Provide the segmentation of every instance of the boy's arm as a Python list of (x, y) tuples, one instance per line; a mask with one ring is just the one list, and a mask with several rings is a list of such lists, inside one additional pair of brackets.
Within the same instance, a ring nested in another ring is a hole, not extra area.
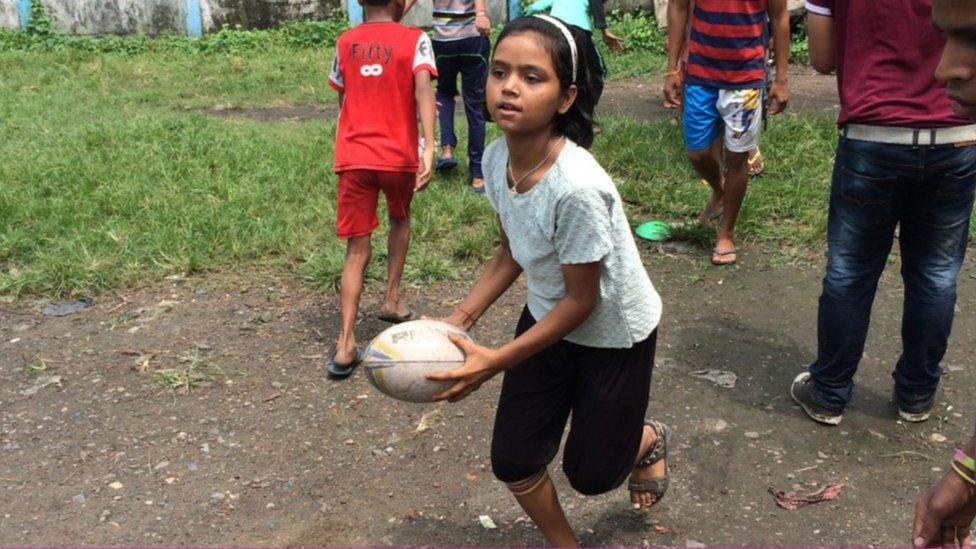
[(424, 147), (420, 165), (416, 179), (415, 192), (422, 190), (429, 184), (432, 172), (435, 143), (434, 128), (436, 117), (436, 103), (435, 94), (431, 82), (431, 73), (427, 70), (418, 70), (414, 76), (415, 97), (423, 131)]
[(590, 12), (594, 22), (594, 27), (601, 30), (604, 43), (614, 52), (621, 52), (623, 49), (623, 39), (613, 33), (608, 27), (605, 10), (604, 0), (589, 0), (589, 6)]
[(807, 8), (808, 12), (807, 21), (808, 42), (811, 65), (818, 73), (827, 74), (835, 70), (836, 64), (836, 57), (834, 43), (834, 21), (829, 4), (822, 1), (814, 2), (807, 1)]
[(686, 42), (686, 34), (689, 12), (689, 0), (668, 0), (667, 11), (667, 19), (668, 23), (667, 36), (668, 58), (664, 84), (664, 95), (667, 103), (677, 106), (681, 104), (681, 92), (682, 76), (679, 68), (681, 56)]
[(786, 0), (769, 0), (768, 7), (768, 12), (772, 29), (773, 52), (775, 61), (775, 73), (774, 80), (769, 93), (769, 114), (777, 114), (785, 110), (789, 101), (788, 68), (790, 49), (789, 15)]
[(486, 0), (474, 0), (475, 12), (476, 13), (475, 20), (475, 27), (482, 36), (488, 37), (491, 29), (491, 22), (487, 13)]

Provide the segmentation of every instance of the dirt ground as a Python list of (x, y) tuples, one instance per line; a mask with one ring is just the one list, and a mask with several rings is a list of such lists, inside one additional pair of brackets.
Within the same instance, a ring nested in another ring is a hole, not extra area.
[[(661, 89), (662, 75), (652, 75), (643, 77), (611, 79), (607, 84), (597, 113), (633, 118), (645, 121), (663, 120), (675, 115), (676, 111), (664, 108)], [(836, 82), (834, 76), (821, 76), (807, 66), (791, 65), (790, 70), (791, 98), (789, 112), (835, 115), (838, 109)], [(208, 114), (221, 117), (243, 117), (261, 121), (292, 121), (329, 120), (335, 117), (337, 108), (333, 105), (299, 105), (281, 104), (272, 106), (244, 108), (227, 105), (220, 105), (203, 111)], [(458, 115), (463, 115), (463, 108), (459, 102), (456, 106)]]
[[(92, 307), (60, 319), (41, 314), (46, 301), (23, 300), (0, 306), (0, 545), (539, 545), (545, 542), (490, 471), (488, 449), (499, 378), (459, 404), (410, 405), (389, 399), (371, 387), (361, 371), (343, 382), (326, 380), (323, 356), (338, 326), (335, 299), (257, 272), (167, 281), (138, 290), (99, 296)], [(552, 468), (570, 519), (587, 545), (904, 545), (916, 495), (941, 474), (952, 449), (971, 429), (976, 410), (968, 389), (976, 380), (976, 369), (968, 364), (976, 323), (976, 270), (969, 259), (961, 276), (959, 305), (937, 417), (919, 426), (900, 423), (889, 400), (891, 367), (898, 354), (902, 288), (893, 263), (881, 284), (855, 400), (840, 428), (823, 428), (807, 420), (786, 394), (789, 381), (814, 356), (816, 304), (822, 265), (761, 269), (763, 250), (747, 248), (736, 269), (708, 267), (703, 250), (642, 245), (648, 270), (666, 302), (649, 413), (674, 425), (673, 488), (662, 503), (646, 514), (629, 510), (625, 489), (586, 499), (571, 493), (557, 463)], [(479, 341), (496, 346), (509, 338), (524, 295), (514, 288), (489, 313), (472, 333)], [(790, 512), (777, 508), (767, 488), (809, 492), (834, 481), (845, 484), (841, 498)], [(467, 288), (461, 281), (407, 291), (417, 310), (433, 314), (446, 313)], [(213, 377), (185, 394), (162, 386), (157, 369), (193, 370)], [(366, 293), (360, 333), (364, 340), (385, 327), (373, 317), (383, 290), (375, 285)], [(729, 370), (739, 376), (734, 389), (722, 388), (688, 374), (701, 369)], [(498, 528), (484, 529), (478, 515), (490, 515)], [(417, 433), (424, 416), (431, 429)], [(53, 375), (61, 381), (37, 389)]]
[[(312, 293), (287, 276), (243, 271), (159, 282), (140, 288), (95, 297), (95, 305), (63, 318), (43, 315), (47, 301), (28, 298), (0, 305), (0, 545), (391, 545), (536, 546), (545, 542), (490, 471), (488, 452), (493, 413), (501, 380), (495, 379), (462, 403), (421, 405), (396, 402), (373, 390), (360, 370), (343, 382), (325, 378), (324, 356), (338, 326), (335, 296)], [(625, 489), (586, 499), (571, 492), (557, 462), (551, 467), (569, 517), (585, 545), (905, 545), (916, 495), (943, 473), (953, 447), (965, 439), (976, 417), (976, 405), (968, 390), (976, 381), (976, 368), (968, 363), (976, 330), (976, 269), (969, 258), (960, 277), (959, 304), (936, 416), (920, 426), (898, 422), (890, 399), (892, 366), (898, 355), (902, 291), (895, 255), (876, 298), (872, 328), (853, 403), (840, 427), (824, 428), (809, 421), (787, 396), (789, 381), (814, 357), (816, 306), (823, 264), (769, 267), (766, 250), (746, 245), (738, 267), (723, 270), (707, 265), (705, 251), (684, 245), (641, 245), (647, 268), (665, 302), (649, 414), (675, 426), (672, 491), (650, 513), (630, 510)], [(509, 339), (524, 296), (516, 287), (495, 306), (472, 333), (482, 343), (497, 345)], [(613, 81), (606, 95), (609, 108), (648, 113), (660, 111), (657, 88), (637, 81)], [(434, 315), (446, 313), (466, 291), (466, 280), (406, 291), (417, 310)], [(809, 492), (829, 483), (844, 483), (841, 498), (790, 512), (776, 507), (768, 488)], [(810, 76), (812, 85), (794, 87), (795, 107), (830, 110), (833, 80)], [(365, 296), (359, 334), (364, 341), (386, 326), (373, 318), (384, 289), (371, 285)], [(723, 388), (689, 374), (702, 369), (728, 370), (738, 375), (735, 388)], [(288, 107), (276, 107), (263, 120), (298, 116)], [(168, 388), (182, 380), (195, 382), (189, 391)], [(480, 515), (490, 516), (497, 528), (480, 525)], [(307, 116), (324, 116), (325, 109), (311, 106)]]

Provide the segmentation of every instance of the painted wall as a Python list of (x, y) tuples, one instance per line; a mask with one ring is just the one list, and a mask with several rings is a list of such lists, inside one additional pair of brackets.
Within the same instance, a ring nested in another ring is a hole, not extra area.
[(4, 28), (15, 29), (20, 27), (20, 17), (18, 11), (18, 7), (17, 0), (0, 0), (0, 27)]
[(58, 28), (72, 34), (151, 34), (182, 34), (186, 32), (186, 14), (184, 2), (180, 0), (39, 0), (47, 9)]
[[(346, 0), (29, 0), (44, 4), (58, 28), (67, 33), (93, 35), (116, 34), (120, 35), (135, 34), (159, 35), (164, 34), (194, 34), (194, 28), (204, 32), (216, 31), (225, 25), (239, 25), (243, 28), (274, 28), (289, 20), (322, 19), (347, 10)], [(14, 30), (21, 27), (18, 3), (27, 0), (0, 0), (0, 26)], [(431, 26), (431, 0), (420, 0), (404, 20), (409, 24), (420, 26)], [(508, 0), (488, 0), (489, 15), (494, 23), (506, 20)]]

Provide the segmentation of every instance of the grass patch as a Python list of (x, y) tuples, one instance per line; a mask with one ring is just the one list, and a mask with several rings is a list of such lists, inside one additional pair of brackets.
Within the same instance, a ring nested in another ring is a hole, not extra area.
[(198, 352), (194, 352), (191, 356), (181, 359), (180, 367), (156, 370), (154, 374), (157, 383), (162, 387), (180, 394), (187, 394), (192, 390), (209, 384), (216, 378), (211, 372), (212, 366), (200, 356)]
[(48, 361), (42, 358), (39, 358), (32, 362), (25, 363), (24, 370), (31, 376), (35, 377), (46, 371), (48, 366)]
[[(198, 109), (219, 104), (238, 106), (335, 102), (335, 95), (326, 85), (332, 48), (312, 46), (320, 37), (296, 45), (277, 35), (258, 48), (200, 52), (177, 49), (106, 51), (94, 48), (0, 49), (0, 156), (0, 294), (87, 295), (178, 274), (241, 268), (258, 264), (293, 273), (313, 288), (334, 290), (344, 261), (345, 247), (334, 235), (336, 178), (331, 170), (335, 123), (210, 118)], [(773, 118), (763, 141), (768, 171), (752, 184), (739, 224), (741, 237), (777, 244), (780, 248), (815, 249), (822, 248), (834, 134), (832, 119), (789, 115)], [(708, 195), (684, 157), (680, 128), (671, 121), (647, 123), (608, 117), (593, 152), (617, 180), (633, 223), (649, 218), (695, 219)], [(462, 168), (436, 177), (430, 188), (416, 197), (413, 208), (413, 237), (404, 280), (411, 285), (461, 277), (488, 257), (497, 241), (496, 219), (484, 198), (468, 192), (463, 123), (458, 150)], [(613, 77), (656, 70), (663, 62), (662, 37), (648, 17), (627, 19), (617, 14), (612, 28), (628, 39), (628, 53), (606, 56)], [(386, 232), (385, 211), (380, 207), (381, 227), (373, 238), (374, 258), (366, 278), (385, 278)], [(709, 242), (709, 230), (689, 227), (681, 237)], [(174, 372), (168, 383), (193, 383)], [(499, 136), (496, 127), (489, 128), (490, 139)]]

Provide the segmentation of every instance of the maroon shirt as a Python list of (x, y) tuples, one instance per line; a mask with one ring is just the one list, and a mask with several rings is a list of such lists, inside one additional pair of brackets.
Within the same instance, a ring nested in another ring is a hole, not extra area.
[(810, 12), (834, 17), (837, 78), (841, 107), (837, 125), (851, 123), (918, 128), (929, 128), (965, 125), (973, 122), (953, 114), (944, 86), (936, 81), (934, 74), (946, 39), (933, 25), (931, 0), (807, 0), (807, 8)]

